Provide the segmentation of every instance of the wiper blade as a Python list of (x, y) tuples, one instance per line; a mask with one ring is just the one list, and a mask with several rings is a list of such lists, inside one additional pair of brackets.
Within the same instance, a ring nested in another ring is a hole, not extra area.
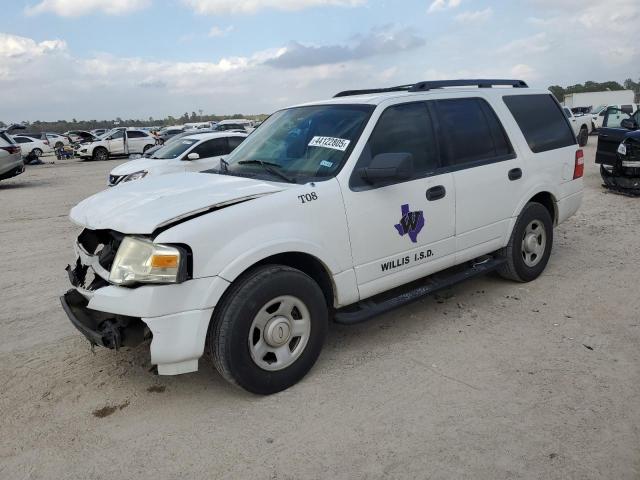
[(237, 163), (242, 165), (251, 164), (256, 164), (261, 165), (264, 170), (290, 183), (296, 183), (295, 179), (290, 177), (281, 171), (280, 170), (282, 167), (278, 164), (257, 159), (251, 160), (242, 160)]

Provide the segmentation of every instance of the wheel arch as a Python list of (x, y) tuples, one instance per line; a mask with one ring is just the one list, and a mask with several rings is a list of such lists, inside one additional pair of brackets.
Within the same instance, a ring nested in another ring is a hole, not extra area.
[(253, 263), (234, 275), (234, 278), (224, 277), (232, 283), (255, 268), (264, 265), (274, 264), (285, 265), (301, 271), (311, 277), (319, 286), (323, 292), (326, 301), (329, 308), (331, 308), (337, 300), (336, 295), (337, 290), (330, 268), (316, 256), (304, 251), (285, 251), (269, 255)]
[(528, 192), (528, 194), (523, 196), (523, 199), (514, 212), (504, 240), (504, 245), (508, 242), (517, 221), (518, 217), (526, 205), (531, 202), (537, 202), (542, 204), (549, 212), (551, 216), (553, 225), (556, 226), (558, 223), (558, 217), (557, 196), (552, 190), (552, 188), (544, 187)]

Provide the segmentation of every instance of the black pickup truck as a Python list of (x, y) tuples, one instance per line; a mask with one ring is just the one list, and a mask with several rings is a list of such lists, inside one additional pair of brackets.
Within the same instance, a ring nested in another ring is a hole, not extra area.
[(616, 108), (609, 108), (603, 121), (603, 127), (598, 130), (598, 143), (596, 155), (596, 163), (600, 165), (600, 171), (605, 187), (616, 192), (632, 196), (640, 196), (640, 109), (631, 115)]

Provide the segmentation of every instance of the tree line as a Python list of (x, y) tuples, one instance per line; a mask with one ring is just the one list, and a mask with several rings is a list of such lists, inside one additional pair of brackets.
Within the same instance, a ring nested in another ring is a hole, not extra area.
[[(168, 116), (162, 119), (155, 119), (151, 116), (146, 119), (122, 119), (120, 116), (113, 120), (78, 120), (74, 118), (70, 120), (42, 121), (38, 120), (31, 122), (20, 122), (26, 126), (28, 131), (33, 133), (50, 132), (61, 133), (74, 130), (82, 130), (86, 131), (103, 128), (108, 129), (120, 126), (143, 127), (153, 127), (160, 128), (168, 126), (199, 122), (219, 121), (227, 119), (237, 119), (244, 118), (254, 120), (264, 120), (268, 115), (264, 114), (254, 115), (232, 114), (234, 115), (199, 115), (195, 112), (185, 112), (181, 117)], [(0, 121), (0, 128), (8, 125), (4, 122)]]
[(549, 89), (560, 102), (563, 102), (566, 95), (575, 93), (596, 92), (603, 91), (632, 90), (635, 94), (635, 103), (640, 103), (640, 79), (636, 82), (630, 78), (625, 80), (622, 84), (616, 81), (599, 82), (587, 81), (583, 84), (577, 84), (564, 87), (557, 85), (550, 86)]

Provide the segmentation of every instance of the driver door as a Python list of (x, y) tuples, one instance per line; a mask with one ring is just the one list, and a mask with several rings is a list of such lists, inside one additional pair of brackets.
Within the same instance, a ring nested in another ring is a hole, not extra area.
[(108, 149), (111, 155), (124, 155), (126, 152), (125, 147), (125, 143), (124, 132), (121, 130), (109, 136), (108, 143)]
[(640, 121), (640, 111), (638, 111), (632, 116), (618, 108), (611, 108), (608, 109), (603, 120), (603, 125), (598, 131), (598, 142), (596, 156), (596, 164), (614, 165), (617, 158), (617, 150), (624, 137), (631, 130), (622, 126), (623, 120), (634, 120), (637, 129)]
[[(382, 113), (352, 174), (347, 185), (341, 185), (348, 220), (353, 260), (361, 300), (365, 298), (420, 278), (453, 265), (455, 260), (455, 191), (452, 173), (438, 173), (440, 162), (439, 147), (429, 111), (425, 102), (394, 104)], [(378, 154), (409, 153), (413, 158), (413, 174), (410, 178), (379, 184), (372, 184), (363, 179), (360, 173)]]

